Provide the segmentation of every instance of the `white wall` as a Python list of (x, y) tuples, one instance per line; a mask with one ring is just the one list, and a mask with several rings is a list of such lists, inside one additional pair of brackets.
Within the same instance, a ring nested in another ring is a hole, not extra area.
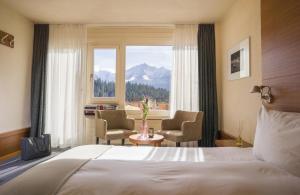
[(0, 131), (7, 131), (30, 127), (30, 111), (31, 69), (32, 50), (33, 40), (33, 23), (6, 6), (0, 3), (0, 29), (15, 36), (15, 47), (11, 48), (0, 44)]
[[(260, 0), (237, 0), (233, 6), (229, 9), (224, 17), (216, 24), (217, 56), (217, 66), (219, 105), (221, 115), (220, 118), (221, 130), (222, 130), (229, 134), (237, 137), (239, 134), (238, 128), (240, 122), (242, 131), (241, 136), (247, 142), (253, 143), (254, 136), (256, 125), (256, 119), (257, 113), (261, 105), (261, 102), (258, 94), (250, 94), (249, 92), (253, 85), (258, 85), (262, 83), (261, 68), (261, 29), (260, 6)], [(227, 69), (227, 51), (231, 48), (247, 37), (250, 37), (250, 77), (232, 81), (228, 80)]]

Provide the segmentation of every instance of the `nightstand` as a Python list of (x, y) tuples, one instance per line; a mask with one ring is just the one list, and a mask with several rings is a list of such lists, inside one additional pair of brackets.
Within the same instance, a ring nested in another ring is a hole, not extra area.
[[(215, 143), (217, 147), (239, 147), (236, 144), (236, 140), (230, 139), (219, 139), (221, 140), (216, 140)], [(242, 144), (241, 148), (252, 147), (252, 145), (248, 143), (244, 142), (243, 141), (243, 146)]]

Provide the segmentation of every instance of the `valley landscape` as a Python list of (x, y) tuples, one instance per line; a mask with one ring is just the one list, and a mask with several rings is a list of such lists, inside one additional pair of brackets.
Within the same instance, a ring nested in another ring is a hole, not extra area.
[[(168, 109), (170, 87), (171, 77), (171, 71), (163, 67), (158, 68), (144, 63), (132, 67), (126, 70), (126, 76), (125, 74), (126, 84), (126, 104), (134, 107), (138, 107), (140, 102), (145, 96), (150, 98), (154, 107), (157, 109)], [(115, 74), (110, 71), (102, 71), (95, 72), (94, 79), (94, 97), (115, 97)]]

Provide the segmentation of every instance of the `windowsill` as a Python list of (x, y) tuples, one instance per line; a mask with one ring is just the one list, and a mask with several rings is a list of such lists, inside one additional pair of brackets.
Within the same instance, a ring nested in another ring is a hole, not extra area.
[[(156, 120), (169, 119), (169, 116), (151, 116), (151, 115), (147, 117), (147, 120)], [(142, 120), (142, 117), (138, 116), (140, 117), (135, 117), (131, 115), (128, 115), (128, 118), (132, 118), (136, 120)]]
[[(148, 115), (147, 120), (156, 120), (169, 119), (170, 117), (170, 111), (168, 110), (150, 110)], [(127, 117), (130, 118), (137, 120), (142, 120), (142, 114), (141, 110), (126, 110)], [(92, 115), (92, 116), (87, 115), (84, 117), (91, 119), (92, 119), (96, 116)], [(93, 104), (106, 104), (102, 101), (99, 103), (90, 103)]]
[[(147, 118), (147, 120), (157, 120), (168, 119), (171, 117), (167, 116), (161, 116), (153, 115), (149, 115)], [(142, 117), (141, 116), (133, 115), (129, 115), (128, 113), (127, 117), (130, 118), (134, 119), (135, 120), (142, 120)], [(95, 116), (93, 115), (86, 115), (85, 118), (90, 119), (95, 119)]]
[(117, 97), (91, 97), (89, 101), (92, 104), (116, 104), (117, 106), (118, 102), (118, 101)]
[[(169, 111), (167, 110), (150, 110), (150, 112), (147, 118), (147, 120), (157, 120), (166, 119), (170, 118), (169, 113)], [(127, 116), (130, 118), (132, 118), (136, 120), (142, 120), (142, 116), (141, 118), (142, 112), (139, 110), (126, 110)]]

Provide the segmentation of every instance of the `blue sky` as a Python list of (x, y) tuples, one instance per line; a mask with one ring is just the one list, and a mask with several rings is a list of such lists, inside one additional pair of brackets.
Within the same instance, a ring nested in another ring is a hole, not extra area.
[[(171, 70), (172, 58), (172, 46), (126, 46), (126, 70), (133, 66), (141, 64), (146, 63), (152, 66), (159, 67), (164, 67)], [(95, 49), (94, 62), (94, 71), (96, 72), (100, 70), (106, 70), (115, 73), (116, 55), (116, 50), (108, 48), (106, 49)]]
[(109, 71), (115, 73), (116, 65), (116, 49), (104, 48), (102, 49), (95, 49), (94, 52), (94, 72), (97, 72), (101, 70), (103, 71), (104, 70)]

